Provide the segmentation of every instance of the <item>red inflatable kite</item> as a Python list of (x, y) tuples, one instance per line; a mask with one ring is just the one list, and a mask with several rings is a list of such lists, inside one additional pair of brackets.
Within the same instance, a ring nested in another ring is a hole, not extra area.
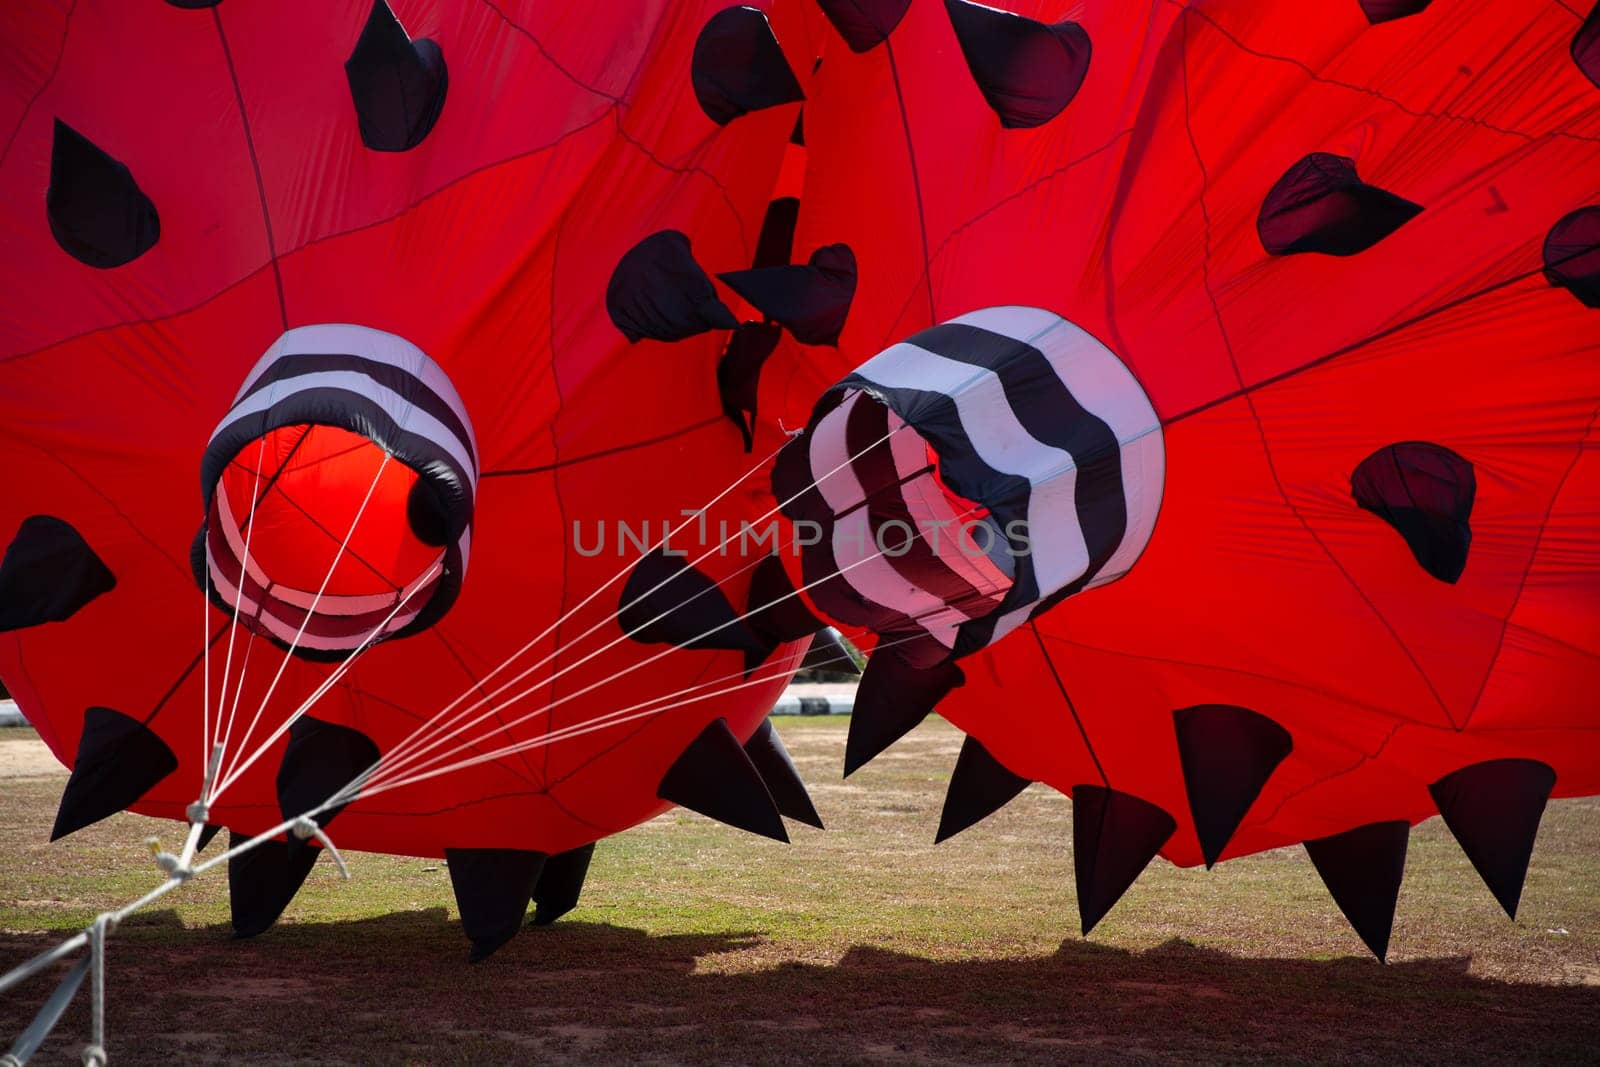
[[(831, 620), (874, 650), (858, 697), (847, 770), (869, 759), (936, 707), (971, 736), (953, 774), (941, 837), (970, 825), (1037, 780), (1073, 794), (1079, 901), (1087, 931), (1157, 852), (1186, 865), (1300, 841), (1373, 951), (1384, 954), (1410, 824), (1440, 811), (1507, 911), (1513, 911), (1546, 798), (1600, 791), (1593, 692), (1600, 675), (1600, 469), (1592, 463), (1600, 395), (1600, 21), (1558, 5), (1332, 0), (1311, 12), (1263, 2), (1024, 3), (1013, 14), (961, 0), (566, 4), (39, 0), (1, 14), (0, 179), (6, 240), (0, 418), (9, 481), (0, 503), (0, 675), (72, 774), (56, 828), (61, 835), (125, 807), (257, 835), (307, 811), (352, 847), (448, 857), (465, 924), (480, 955), (514, 935), (531, 896), (544, 922), (575, 904), (594, 841), (678, 804), (782, 840), (784, 816), (820, 823), (764, 715), (819, 628)], [(317, 856), (305, 826), (233, 860), (235, 928), (259, 933), (281, 913)]]

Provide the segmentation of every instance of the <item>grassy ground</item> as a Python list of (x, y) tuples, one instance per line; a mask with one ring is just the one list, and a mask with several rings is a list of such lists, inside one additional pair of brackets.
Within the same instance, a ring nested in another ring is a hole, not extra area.
[[(353, 854), (348, 885), (322, 863), (278, 927), (253, 942), (228, 941), (225, 879), (199, 881), (168, 898), (173, 905), (127, 923), (110, 943), (109, 1019), (114, 1063), (324, 1062), (509, 1063), (544, 1061), (903, 1063), (1254, 1061), (1564, 1062), (1600, 1059), (1600, 801), (1556, 801), (1546, 815), (1517, 923), (1508, 923), (1437, 819), (1415, 831), (1388, 968), (1373, 962), (1337, 912), (1299, 848), (1230, 861), (1211, 873), (1178, 870), (1158, 859), (1088, 941), (1078, 938), (1071, 870), (1069, 801), (1034, 786), (996, 816), (937, 848), (929, 844), (960, 735), (943, 723), (929, 722), (845, 784), (839, 781), (845, 722), (793, 718), (779, 723), (830, 831), (794, 826), (788, 848), (677, 812), (600, 845), (581, 906), (555, 927), (527, 931), (486, 963), (469, 967), (446, 872), (436, 862)], [(52, 847), (45, 844), (62, 779), (58, 776), (0, 780), (0, 970), (154, 883), (145, 835), (177, 836), (175, 826), (122, 815)], [(0, 1038), (8, 1039), (48, 992), (41, 980), (0, 999)], [(80, 1004), (37, 1062), (74, 1062), (88, 1022)]]

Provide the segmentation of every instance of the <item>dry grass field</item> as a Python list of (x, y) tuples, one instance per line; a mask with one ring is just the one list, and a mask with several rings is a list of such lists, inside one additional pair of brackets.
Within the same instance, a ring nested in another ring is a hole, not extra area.
[[(1388, 967), (1371, 960), (1330, 900), (1300, 848), (1227, 862), (1212, 872), (1176, 869), (1158, 859), (1088, 941), (1079, 937), (1072, 885), (1069, 800), (1034, 786), (996, 816), (935, 849), (930, 840), (961, 735), (932, 720), (846, 783), (839, 780), (846, 722), (795, 718), (778, 722), (830, 830), (793, 826), (789, 848), (678, 811), (601, 844), (580, 907), (554, 927), (528, 930), (487, 962), (469, 967), (446, 872), (441, 863), (356, 853), (347, 885), (324, 860), (278, 927), (253, 942), (228, 939), (225, 878), (198, 880), (122, 927), (110, 943), (109, 1027), (113, 1063), (732, 1063), (1393, 1062), (1593, 1062), (1600, 1058), (1600, 800), (1553, 802), (1545, 818), (1517, 923), (1508, 922), (1437, 819), (1415, 830)], [(50, 847), (45, 841), (64, 776), (30, 758), (31, 734), (11, 729), (0, 734), (0, 970), (155, 883), (145, 836), (178, 837), (178, 827), (124, 814)], [(41, 978), (0, 999), (0, 1048), (38, 1007), (50, 985)], [(80, 1002), (36, 1062), (76, 1062), (88, 1021)]]

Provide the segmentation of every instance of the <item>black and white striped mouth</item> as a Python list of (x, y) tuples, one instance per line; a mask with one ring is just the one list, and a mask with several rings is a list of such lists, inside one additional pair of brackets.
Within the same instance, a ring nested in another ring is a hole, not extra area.
[[(1141, 385), (1120, 359), (1090, 334), (1052, 312), (1030, 307), (993, 307), (930, 328), (876, 355), (822, 396), (805, 435), (788, 445), (774, 470), (774, 490), (790, 516), (822, 525), (823, 539), (806, 561), (813, 598), (823, 611), (851, 624), (918, 638), (908, 658), (928, 662), (977, 651), (1071, 594), (1114, 581), (1130, 570), (1150, 540), (1163, 493), (1164, 455), (1160, 422)], [(870, 531), (888, 520), (948, 522), (977, 513), (1003, 542), (985, 554), (948, 539), (943, 550), (924, 537), (901, 556), (869, 558), (883, 547), (874, 540), (862, 550), (862, 525)], [(936, 478), (952, 491), (941, 498), (929, 490)]]
[(394, 335), (359, 326), (326, 323), (286, 331), (253, 368), (202, 455), (201, 476), (207, 519), (193, 548), (196, 578), (217, 605), (260, 634), (308, 659), (341, 659), (362, 645), (417, 632), (441, 618), (459, 594), (469, 555), (478, 469), (475, 437), (462, 401), (442, 369), (417, 347)]

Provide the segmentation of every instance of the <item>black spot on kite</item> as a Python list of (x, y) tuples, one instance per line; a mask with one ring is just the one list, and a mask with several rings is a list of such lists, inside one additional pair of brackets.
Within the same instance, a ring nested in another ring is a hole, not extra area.
[(856, 693), (847, 738), (844, 773), (847, 777), (918, 725), (950, 691), (964, 683), (964, 673), (952, 662), (943, 662), (928, 668), (918, 668), (908, 663), (893, 649), (871, 654)]
[(780, 559), (773, 555), (766, 555), (753, 568), (745, 619), (750, 627), (770, 650), (779, 644), (800, 639), (824, 630), (827, 626), (811, 612), (794, 588)]
[(709, 19), (696, 39), (691, 62), (691, 79), (696, 98), (707, 116), (720, 127), (748, 113), (804, 100), (803, 92), (776, 39), (765, 13), (748, 5), (726, 8)]
[(800, 203), (797, 197), (784, 197), (771, 200), (765, 213), (752, 266), (756, 268), (783, 266), (790, 263)]
[(718, 274), (721, 280), (770, 319), (781, 324), (801, 343), (815, 345), (835, 345), (842, 331), (854, 296), (857, 277), (855, 256), (846, 244), (832, 244), (816, 250), (805, 265), (787, 265)]
[(1551, 285), (1569, 290), (1584, 306), (1600, 309), (1600, 206), (1587, 206), (1570, 213), (1555, 223), (1548, 234), (1543, 247), (1544, 274)]
[(904, 16), (912, 0), (819, 0), (819, 4), (826, 16), (854, 52), (863, 53), (886, 40)]
[(159, 216), (153, 203), (141, 190), (127, 166), (117, 160), (58, 118), (54, 125), (49, 187), (46, 194), (47, 221), (60, 248), (84, 264), (100, 269), (119, 267), (139, 257), (155, 245), (160, 237)]
[(682, 556), (658, 548), (638, 560), (623, 587), (617, 616), (618, 624), (629, 638), (644, 643), (667, 643), (681, 648), (738, 650), (749, 653), (770, 650), (733, 607), (713, 580), (689, 564)]
[(973, 79), (1006, 128), (1030, 128), (1042, 125), (1060, 113), (1076, 95), (1088, 70), (1092, 50), (1089, 36), (1079, 24), (1070, 21), (1048, 24), (964, 0), (946, 0), (947, 12)]
[[(269, 840), (230, 857), (227, 863), (231, 918), (235, 938), (248, 939), (268, 930), (281, 915), (305, 881), (321, 852), (319, 847), (292, 848), (283, 842)], [(229, 832), (229, 849), (243, 844), (249, 836)]]
[(749, 322), (741, 325), (730, 337), (728, 345), (717, 367), (717, 383), (723, 412), (739, 429), (744, 441), (744, 452), (752, 452), (760, 373), (765, 362), (775, 349), (781, 334), (781, 328), (775, 324)]
[(1374, 25), (1403, 18), (1420, 13), (1429, 6), (1432, 0), (1359, 0), (1360, 5), (1370, 24)]
[(1079, 785), (1071, 789), (1075, 878), (1082, 934), (1086, 936), (1122, 896), (1175, 831), (1177, 822), (1165, 810), (1140, 798), (1101, 786)]
[(67, 620), (95, 598), (115, 588), (115, 577), (73, 526), (60, 518), (39, 514), (25, 519), (0, 560), (0, 633), (47, 623)]
[(607, 286), (606, 304), (609, 317), (631, 343), (644, 338), (669, 342), (682, 340), (713, 329), (737, 329), (738, 321), (718, 298), (712, 282), (693, 257), (689, 239), (680, 231), (663, 230), (644, 238), (621, 258)]
[(1571, 42), (1570, 51), (1572, 58), (1583, 74), (1596, 86), (1600, 86), (1600, 3), (1597, 3), (1585, 20)]
[(217, 6), (222, 0), (165, 0), (169, 5), (183, 9), (202, 9)]
[(659, 797), (731, 826), (785, 843), (789, 840), (779, 809), (760, 772), (722, 717), (708, 725), (678, 757), (663, 777), (657, 791)]
[(1417, 562), (1434, 578), (1454, 585), (1465, 569), (1472, 537), (1469, 521), (1475, 498), (1476, 482), (1472, 464), (1448, 448), (1428, 442), (1401, 442), (1378, 450), (1359, 463), (1351, 478), (1351, 492), (1358, 506), (1382, 518), (1404, 538)]
[(550, 856), (538, 878), (532, 897), (535, 909), (531, 923), (535, 926), (549, 925), (577, 906), (595, 848), (593, 843)]
[(1188, 800), (1205, 864), (1212, 867), (1275, 769), (1292, 750), (1292, 738), (1286, 729), (1261, 714), (1239, 706), (1215, 704), (1185, 708), (1173, 712), (1176, 737)]
[(53, 841), (127, 808), (178, 768), (178, 760), (168, 745), (143, 722), (107, 707), (90, 707), (86, 713), (71, 774), (63, 793), (51, 835)]
[(1430, 786), (1430, 793), (1445, 822), (1471, 862), (1509, 917), (1515, 917), (1541, 817), (1556, 780), (1555, 770), (1542, 762), (1525, 759), (1497, 759), (1474, 764), (1445, 776)]
[(825, 828), (791, 756), (770, 721), (764, 719), (743, 747), (768, 789), (779, 811), (783, 815), (819, 829)]
[(1269, 191), (1257, 219), (1258, 234), (1265, 250), (1274, 256), (1310, 252), (1349, 257), (1368, 249), (1418, 214), (1423, 208), (1382, 189), (1361, 182), (1351, 159), (1327, 153), (1311, 153), (1290, 168)]
[(435, 125), (444, 104), (448, 85), (447, 67), (438, 44), (427, 37), (413, 42), (384, 0), (375, 0), (372, 10), (345, 68), (363, 143), (374, 151), (401, 152), (419, 145)]
[(967, 736), (964, 742), (951, 776), (935, 840), (937, 844), (988, 817), (1016, 797), (1030, 782), (1006, 769), (975, 737)]
[[(280, 811), (285, 819), (292, 819), (312, 810), (374, 767), (380, 756), (378, 747), (373, 740), (356, 729), (303, 715), (290, 726), (288, 742), (276, 778), (276, 788)], [(346, 805), (341, 804), (312, 817), (319, 827), (328, 825)], [(292, 847), (305, 843), (299, 838), (290, 834), (289, 842)]]
[(485, 848), (445, 849), (447, 865), (464, 932), (471, 942), (470, 962), (480, 962), (511, 940), (520, 931), (531, 899), (548, 857), (544, 852), (529, 850)]
[(1366, 945), (1380, 961), (1386, 958), (1398, 896), (1403, 876), (1410, 826), (1401, 820), (1367, 824), (1334, 836), (1305, 841), (1305, 848), (1337, 905)]

